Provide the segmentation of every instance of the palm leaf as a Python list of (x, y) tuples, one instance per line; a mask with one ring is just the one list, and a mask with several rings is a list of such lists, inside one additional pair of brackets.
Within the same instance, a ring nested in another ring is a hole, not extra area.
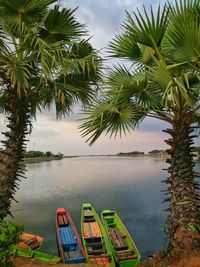
[(151, 81), (149, 84), (148, 79), (146, 72), (143, 70), (130, 72), (125, 66), (114, 67), (114, 70), (110, 72), (106, 81), (107, 90), (105, 90), (105, 95), (110, 96), (118, 100), (118, 103), (122, 103), (128, 101), (133, 101), (137, 103), (144, 108), (150, 109), (154, 106), (160, 106), (160, 97), (163, 91), (160, 87), (157, 91), (155, 84), (155, 82), (153, 86)]
[(131, 130), (129, 129), (136, 127), (141, 120), (145, 117), (147, 113), (143, 109), (138, 106), (131, 103), (124, 103), (124, 105), (120, 105), (113, 100), (106, 99), (105, 101), (98, 102), (94, 105), (90, 107), (90, 109), (85, 111), (85, 114), (89, 116), (83, 119), (85, 122), (79, 127), (82, 133), (82, 137), (89, 136), (87, 141), (91, 145), (96, 141), (101, 134), (105, 131), (105, 133), (110, 135), (110, 137), (125, 134)]
[(168, 57), (170, 61), (174, 63), (191, 62), (195, 64), (198, 62), (199, 57), (199, 53), (200, 47), (199, 48), (200, 38), (199, 13), (199, 1), (192, 0), (179, 1), (181, 2), (175, 1), (175, 5), (169, 5), (169, 14), (170, 22), (163, 44), (163, 51)]
[(102, 63), (102, 61), (98, 54), (85, 39), (78, 43), (77, 42), (73, 43), (72, 44), (63, 56), (63, 60), (62, 60), (64, 64), (63, 72), (67, 75), (71, 75), (71, 76), (79, 74), (84, 75), (86, 79), (90, 80), (95, 83), (95, 80), (99, 80), (101, 75), (99, 71), (101, 67)]
[(77, 22), (74, 17), (74, 10), (68, 9), (63, 8), (60, 12), (59, 7), (60, 6), (55, 6), (54, 9), (50, 10), (50, 11), (44, 22), (44, 27), (40, 32), (40, 37), (46, 41), (51, 42), (65, 41), (69, 41), (75, 38), (76, 39), (81, 36), (86, 34), (86, 30), (85, 30), (84, 26)]
[(20, 25), (22, 20), (26, 25), (36, 24), (34, 23), (41, 21), (41, 17), (42, 19), (48, 6), (56, 2), (56, 0), (29, 0), (31, 1), (21, 0), (16, 1), (10, 0), (0, 0), (0, 13), (3, 18), (6, 19), (7, 23), (17, 24)]
[(133, 12), (133, 18), (128, 12), (127, 14), (127, 18), (126, 22), (124, 26), (125, 30), (129, 32), (134, 40), (136, 42), (143, 45), (148, 46), (155, 50), (158, 46), (159, 47), (164, 35), (168, 25), (168, 9), (166, 5), (164, 5), (164, 7), (162, 11), (161, 11), (159, 6), (156, 16), (154, 15), (152, 5), (151, 8), (151, 14), (150, 16), (148, 15), (145, 6), (144, 9), (144, 16), (138, 9), (138, 12)]
[(109, 45), (108, 50), (111, 56), (119, 58), (117, 57), (119, 57), (136, 61), (140, 62), (142, 57), (142, 55), (140, 47), (137, 42), (133, 39), (131, 34), (126, 33), (126, 34), (121, 35), (117, 35)]

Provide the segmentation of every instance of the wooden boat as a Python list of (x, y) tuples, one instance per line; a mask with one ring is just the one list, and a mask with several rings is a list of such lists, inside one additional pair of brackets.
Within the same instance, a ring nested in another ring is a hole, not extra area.
[(59, 253), (60, 257), (61, 257), (63, 262), (66, 263), (70, 264), (77, 263), (81, 263), (85, 262), (86, 258), (85, 257), (85, 252), (80, 239), (79, 235), (73, 222), (68, 211), (62, 208), (58, 208), (56, 214), (56, 234)]
[(44, 238), (43, 238), (40, 236), (28, 233), (23, 232), (19, 237), (18, 241), (17, 246), (21, 248), (34, 249), (32, 250), (38, 249), (40, 248), (43, 242)]
[(89, 262), (97, 264), (99, 266), (114, 267), (115, 265), (114, 260), (108, 238), (105, 233), (105, 231), (101, 222), (97, 214), (91, 204), (87, 203), (85, 203), (82, 208), (81, 225), (82, 236), (83, 244), (84, 247), (86, 252), (86, 257)]
[(12, 255), (14, 259), (22, 261), (27, 259), (31, 261), (35, 260), (40, 262), (43, 263), (53, 263), (51, 264), (59, 263), (61, 262), (61, 258), (57, 256), (49, 255), (49, 254), (38, 251), (33, 250), (24, 248), (21, 248), (17, 246), (14, 245), (10, 247), (9, 250), (10, 255)]
[(109, 239), (110, 245), (112, 249), (112, 251), (116, 264), (121, 267), (128, 267), (136, 265), (140, 262), (141, 257), (137, 249), (135, 244), (132, 239), (129, 233), (115, 211), (108, 210), (104, 210), (102, 211), (101, 216), (103, 224), (106, 234)]

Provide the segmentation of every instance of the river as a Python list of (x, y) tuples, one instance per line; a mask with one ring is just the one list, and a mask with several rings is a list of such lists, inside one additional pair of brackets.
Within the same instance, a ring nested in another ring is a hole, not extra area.
[[(27, 179), (22, 181), (20, 185), (20, 190), (15, 194), (15, 198), (19, 201), (19, 204), (13, 202), (11, 210), (16, 220), (24, 225), (27, 232), (34, 233), (43, 236), (45, 240), (41, 248), (41, 251), (57, 255), (57, 249), (55, 231), (55, 212), (58, 207), (63, 207), (69, 210), (69, 211), (80, 234), (80, 220), (82, 203), (89, 202), (93, 205), (99, 215), (103, 209), (113, 209), (117, 212), (132, 236), (143, 258), (154, 252), (167, 246), (167, 241), (164, 231), (164, 221), (167, 214), (164, 210), (167, 206), (162, 203), (163, 197), (162, 189), (165, 189), (166, 185), (160, 182), (167, 177), (167, 172), (162, 170), (167, 165), (163, 159), (143, 157), (79, 157), (75, 158), (68, 158), (61, 160), (31, 164), (27, 165)], [(200, 162), (196, 167), (200, 170)]]

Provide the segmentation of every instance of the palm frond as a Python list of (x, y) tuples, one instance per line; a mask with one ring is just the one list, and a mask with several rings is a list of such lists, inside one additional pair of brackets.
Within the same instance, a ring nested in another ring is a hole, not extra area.
[(194, 15), (194, 13), (199, 12), (199, 0), (183, 0), (185, 1), (179, 0), (175, 0), (174, 3), (169, 3), (169, 14), (170, 20), (177, 21), (187, 22), (188, 17)]
[(143, 120), (147, 113), (144, 109), (132, 103), (127, 103), (123, 105), (119, 105), (113, 100), (106, 99), (105, 101), (98, 102), (97, 103), (84, 112), (88, 116), (82, 120), (86, 121), (80, 126), (81, 134), (82, 132), (82, 137), (89, 136), (89, 137), (86, 141), (91, 145), (96, 141), (101, 134), (105, 131), (105, 133), (110, 135), (110, 137), (125, 134), (130, 131), (131, 128), (134, 128)]
[(128, 12), (127, 15), (127, 19), (124, 25), (125, 30), (130, 34), (131, 34), (134, 41), (140, 44), (151, 47), (152, 49), (156, 50), (157, 47), (159, 47), (164, 35), (168, 25), (168, 9), (167, 5), (164, 5), (164, 7), (161, 12), (160, 6), (158, 9), (155, 17), (152, 6), (151, 7), (151, 12), (150, 16), (148, 15), (145, 7), (143, 8), (144, 14), (144, 16), (138, 9), (138, 12), (133, 12), (133, 18)]
[(91, 83), (96, 84), (97, 79), (99, 81), (101, 77), (101, 73), (100, 71), (102, 64), (102, 60), (97, 52), (91, 46), (86, 40), (82, 40), (82, 41), (78, 43), (76, 42), (71, 45), (67, 51), (66, 49), (63, 55), (63, 71), (64, 75), (68, 75), (72, 77), (77, 77), (80, 75), (84, 76), (84, 79), (89, 80), (90, 80)]
[[(15, 1), (7, 0), (0, 0), (0, 14), (1, 20), (0, 22), (4, 30), (13, 42), (13, 38), (15, 38), (15, 47), (19, 41), (21, 46), (22, 41), (26, 35), (30, 30), (33, 31), (38, 25), (42, 23), (46, 16), (47, 11), (50, 5), (56, 2), (56, 0), (32, 0), (28, 1), (24, 0)], [(39, 34), (36, 31), (35, 34)]]
[(173, 76), (171, 72), (167, 69), (167, 65), (162, 61), (159, 61), (155, 59), (156, 66), (152, 67), (148, 67), (149, 71), (147, 71), (148, 78), (154, 83), (158, 83), (162, 88), (163, 86), (163, 91), (168, 87), (169, 83), (173, 82)]
[(200, 56), (200, 35), (199, 12), (199, 5), (197, 5), (197, 1), (188, 0), (183, 2), (181, 0), (179, 5), (176, 0), (175, 6), (171, 5), (169, 11), (170, 9), (170, 16), (171, 14), (169, 27), (166, 34), (166, 38), (163, 44), (163, 51), (165, 54), (168, 50), (168, 57), (172, 63), (176, 63), (189, 62), (195, 65), (198, 63)]
[(26, 92), (29, 86), (29, 81), (31, 76), (30, 71), (30, 66), (26, 61), (25, 59), (21, 60), (21, 61), (14, 55), (6, 57), (7, 56), (0, 55), (0, 61), (2, 64), (2, 68), (4, 65), (4, 69), (6, 65), (6, 68), (7, 78), (10, 78), (12, 87), (15, 88), (17, 88), (19, 96), (21, 94), (22, 90), (25, 92)]
[(162, 41), (168, 26), (168, 8), (165, 4), (161, 12), (160, 6), (155, 17), (152, 6), (150, 10), (150, 16), (148, 15), (145, 6), (143, 10), (144, 14), (142, 14), (138, 9), (138, 13), (134, 12), (132, 17), (127, 11), (127, 18), (123, 26), (125, 30), (124, 34), (117, 35), (109, 45), (108, 50), (111, 56), (115, 57), (119, 57), (131, 60), (135, 64), (145, 64), (149, 65), (152, 61), (152, 57), (155, 56), (159, 57), (158, 52), (158, 48)]
[(112, 57), (116, 57), (116, 58), (120, 57), (126, 59), (132, 60), (138, 62), (140, 62), (142, 57), (142, 55), (140, 47), (138, 43), (136, 42), (135, 41), (131, 34), (126, 33), (121, 35), (116, 35), (112, 42), (111, 41), (108, 47), (108, 51)]
[(27, 25), (35, 24), (37, 22), (41, 21), (42, 17), (43, 18), (48, 6), (56, 2), (56, 0), (29, 0), (31, 1), (21, 0), (16, 1), (10, 0), (1, 0), (0, 3), (0, 15), (9, 23), (20, 25), (22, 21)]
[(123, 103), (127, 101), (135, 102), (142, 107), (149, 110), (155, 107), (161, 106), (160, 99), (163, 92), (160, 87), (156, 89), (155, 83), (153, 84), (147, 79), (149, 79), (145, 70), (141, 70), (130, 71), (124, 66), (117, 66), (119, 67), (114, 67), (113, 71), (110, 72), (107, 78), (106, 83), (107, 88), (104, 94), (113, 98), (113, 99), (117, 99), (118, 103)]
[(55, 6), (54, 9), (50, 10), (49, 13), (44, 22), (44, 27), (40, 32), (40, 37), (44, 40), (48, 42), (57, 42), (62, 40), (63, 41), (69, 41), (73, 39), (77, 39), (77, 38), (86, 34), (85, 26), (81, 24), (75, 19), (74, 14), (75, 10), (67, 9), (64, 8), (60, 11), (59, 6)]

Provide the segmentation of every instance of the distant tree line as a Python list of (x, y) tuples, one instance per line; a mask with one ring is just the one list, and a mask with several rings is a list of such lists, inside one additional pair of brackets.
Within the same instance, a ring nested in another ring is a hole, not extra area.
[(43, 152), (41, 151), (37, 151), (29, 150), (31, 151), (26, 151), (25, 154), (25, 158), (35, 158), (42, 157), (46, 157), (51, 158), (49, 157), (59, 158), (63, 158), (64, 155), (63, 154), (59, 152), (60, 153), (55, 154), (50, 151)]
[(138, 151), (137, 151), (134, 151), (130, 152), (121, 152), (116, 155), (118, 156), (142, 156), (146, 153)]
[(121, 152), (115, 155), (118, 156), (139, 156), (154, 155), (164, 155), (166, 154), (165, 150), (152, 150), (146, 153), (141, 151), (122, 152)]
[(153, 151), (149, 151), (148, 154), (155, 155), (157, 155), (165, 153), (165, 151), (163, 150), (151, 150)]
[[(151, 155), (166, 155), (166, 151), (165, 150), (161, 150), (155, 149), (156, 150), (152, 150), (146, 153), (145, 152), (137, 151), (125, 152), (121, 152), (115, 155), (118, 156), (136, 156)], [(200, 156), (200, 147), (195, 147), (194, 152), (197, 156)]]

